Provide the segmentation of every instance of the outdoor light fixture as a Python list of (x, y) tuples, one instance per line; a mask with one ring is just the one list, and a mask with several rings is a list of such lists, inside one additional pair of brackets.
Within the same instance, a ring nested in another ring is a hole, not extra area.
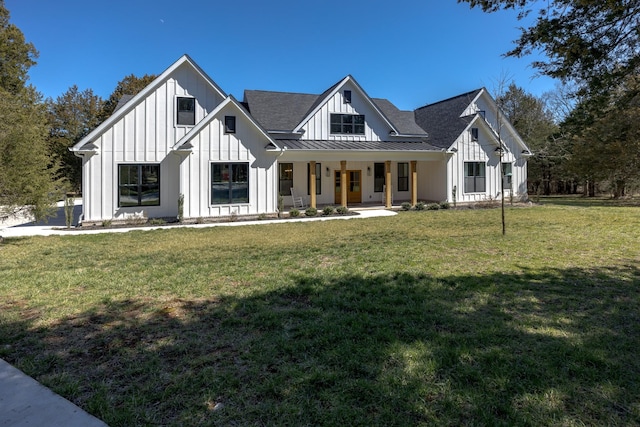
[(497, 156), (501, 156), (503, 153), (503, 149), (501, 147), (497, 147), (494, 151), (495, 155)]
[(371, 176), (371, 168), (369, 165), (367, 168), (367, 175), (370, 176)]
[(330, 171), (329, 167), (326, 167), (326, 176), (329, 177), (330, 177)]

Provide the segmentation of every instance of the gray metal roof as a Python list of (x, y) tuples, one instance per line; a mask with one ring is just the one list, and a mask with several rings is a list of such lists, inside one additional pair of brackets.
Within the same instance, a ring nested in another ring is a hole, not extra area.
[(348, 141), (326, 140), (309, 140), (287, 139), (278, 139), (277, 141), (280, 147), (285, 147), (290, 150), (333, 150), (356, 151), (360, 150), (367, 151), (425, 151), (442, 152), (443, 148), (435, 147), (425, 142), (413, 141)]
[(477, 89), (448, 99), (424, 106), (415, 110), (415, 122), (428, 133), (429, 137), (426, 141), (435, 146), (446, 149), (452, 145), (468, 125), (474, 116), (460, 117), (460, 116), (482, 89)]

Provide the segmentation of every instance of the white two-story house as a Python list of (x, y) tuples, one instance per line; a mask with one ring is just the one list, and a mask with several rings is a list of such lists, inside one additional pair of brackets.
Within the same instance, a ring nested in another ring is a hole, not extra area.
[(71, 149), (83, 162), (83, 222), (94, 223), (122, 219), (135, 214), (147, 217), (176, 218), (180, 209), (185, 218), (197, 218), (273, 214), (278, 211), (278, 196), (283, 196), (285, 205), (291, 205), (292, 194), (304, 197), (310, 206), (375, 204), (387, 207), (406, 201), (456, 201), (461, 203), (496, 198), (503, 192), (526, 198), (526, 166), (529, 150), (510, 124), (498, 112), (496, 103), (484, 88), (410, 111), (401, 111), (388, 100), (371, 98), (352, 76), (347, 76), (320, 94), (310, 94), (247, 90), (241, 102), (226, 93), (186, 54), (168, 68), (143, 90), (118, 108), (110, 117)]

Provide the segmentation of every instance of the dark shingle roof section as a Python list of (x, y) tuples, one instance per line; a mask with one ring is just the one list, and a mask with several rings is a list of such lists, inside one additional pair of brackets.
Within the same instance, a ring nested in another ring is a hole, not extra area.
[(427, 132), (429, 136), (427, 142), (435, 146), (447, 149), (456, 140), (468, 125), (473, 116), (460, 118), (460, 116), (482, 89), (479, 89), (445, 100), (419, 108), (414, 111), (416, 123)]
[(294, 129), (317, 100), (319, 95), (295, 93), (263, 91), (253, 90), (245, 90), (244, 95), (244, 102), (248, 107), (251, 114), (267, 131), (289, 131)]
[(392, 124), (393, 124), (400, 134), (407, 135), (421, 135), (426, 136), (425, 131), (415, 123), (414, 113), (411, 111), (401, 111), (387, 99), (373, 98), (372, 100), (374, 103)]
[(335, 150), (356, 151), (360, 150), (365, 151), (427, 151), (438, 152), (443, 151), (441, 148), (435, 147), (425, 142), (415, 141), (349, 141), (327, 140), (308, 140), (286, 139), (280, 139), (276, 142), (282, 147), (293, 150)]
[(135, 96), (133, 95), (125, 94), (123, 95), (122, 95), (117, 104), (112, 114), (114, 113), (121, 108), (127, 103)]
[[(254, 118), (268, 131), (291, 131), (327, 97), (342, 81), (341, 80), (319, 95), (311, 94), (249, 90), (245, 90), (243, 103)], [(372, 99), (375, 105), (402, 135), (417, 135), (426, 136), (425, 132), (415, 121), (413, 111), (401, 111), (387, 99)]]

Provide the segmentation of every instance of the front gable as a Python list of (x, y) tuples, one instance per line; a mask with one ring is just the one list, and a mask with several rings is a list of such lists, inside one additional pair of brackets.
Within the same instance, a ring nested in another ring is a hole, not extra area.
[(170, 150), (173, 144), (194, 126), (189, 124), (181, 124), (178, 118), (178, 105), (181, 99), (188, 102), (182, 104), (191, 108), (192, 122), (196, 123), (201, 120), (224, 99), (226, 94), (185, 54), (139, 93), (114, 112), (110, 117), (70, 149), (78, 154), (119, 153), (115, 156), (117, 161), (160, 161)]
[(387, 140), (390, 133), (398, 133), (398, 131), (360, 86), (351, 76), (347, 76), (319, 97), (316, 102), (294, 130), (303, 134), (303, 139), (314, 140), (378, 141)]

